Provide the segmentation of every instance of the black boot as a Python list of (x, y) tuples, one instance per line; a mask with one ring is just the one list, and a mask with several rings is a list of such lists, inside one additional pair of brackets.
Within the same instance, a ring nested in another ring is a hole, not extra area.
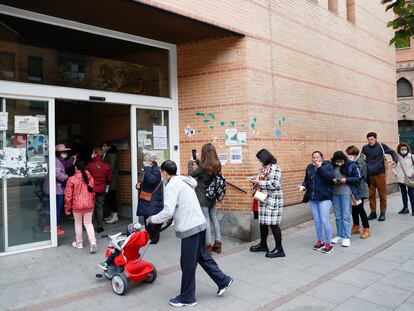
[(385, 213), (381, 213), (378, 219), (378, 221), (385, 221), (386, 217), (385, 218)]
[(408, 214), (409, 212), (408, 208), (404, 208), (397, 213), (399, 214)]
[(372, 211), (368, 217), (368, 220), (373, 220), (377, 218), (377, 214), (373, 212)]
[(250, 247), (250, 252), (268, 252), (269, 250), (267, 246), (268, 245), (263, 245), (260, 243), (256, 245)]
[(276, 248), (271, 251), (268, 251), (265, 256), (269, 258), (285, 257), (285, 255), (284, 251), (282, 247), (278, 248)]

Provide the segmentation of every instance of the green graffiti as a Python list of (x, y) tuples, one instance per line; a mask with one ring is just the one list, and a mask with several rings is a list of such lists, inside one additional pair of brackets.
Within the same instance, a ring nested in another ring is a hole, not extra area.
[(253, 122), (255, 123), (257, 121), (256, 117), (254, 117)]
[(243, 123), (241, 125), (243, 129), (245, 126), (245, 124)]
[(209, 126), (210, 129), (214, 129), (214, 126)]
[(211, 117), (211, 118), (215, 120), (216, 119), (214, 114), (212, 113), (208, 113), (207, 115)]
[(252, 123), (251, 126), (252, 129), (256, 128), (255, 127), (255, 123)]
[(235, 121), (231, 121), (230, 124), (233, 126), (235, 126), (236, 122)]
[(198, 112), (197, 111), (196, 116), (205, 116), (205, 114), (200, 112)]
[(221, 121), (220, 124), (223, 128), (225, 125), (225, 121)]
[(210, 120), (208, 119), (204, 119), (203, 122), (206, 123), (210, 122)]

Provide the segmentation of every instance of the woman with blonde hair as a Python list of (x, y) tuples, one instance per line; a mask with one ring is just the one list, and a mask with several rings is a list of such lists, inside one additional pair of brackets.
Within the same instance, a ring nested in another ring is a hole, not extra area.
[[(190, 161), (188, 168), (188, 174), (197, 180), (197, 186), (195, 190), (204, 215), (207, 221), (206, 240), (207, 248), (208, 252), (214, 251), (221, 254), (222, 243), (221, 238), (220, 227), (217, 216), (216, 199), (208, 199), (205, 192), (213, 180), (221, 171), (221, 162), (219, 161), (217, 153), (213, 144), (208, 143), (202, 146), (201, 160)], [(212, 245), (211, 228), (210, 221), (213, 225), (215, 237), (214, 245)], [(193, 170), (193, 165), (194, 162), (199, 166)]]

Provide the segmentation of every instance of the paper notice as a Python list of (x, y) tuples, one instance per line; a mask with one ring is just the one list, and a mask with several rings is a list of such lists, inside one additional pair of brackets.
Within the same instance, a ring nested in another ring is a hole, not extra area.
[(224, 166), (227, 162), (227, 154), (219, 154), (218, 156), (222, 166)]
[(39, 121), (37, 117), (29, 116), (15, 116), (15, 133), (18, 134), (39, 134)]
[(233, 164), (242, 164), (242, 147), (231, 147), (230, 150), (230, 163)]
[(167, 128), (166, 126), (154, 125), (153, 126), (153, 137), (166, 138), (167, 138)]
[(167, 138), (163, 137), (154, 137), (153, 139), (154, 145), (154, 149), (158, 149), (163, 150), (168, 149), (168, 142)]
[(2, 131), (6, 131), (8, 128), (8, 113), (6, 112), (0, 112), (0, 130)]
[(225, 130), (225, 139), (226, 145), (236, 145), (238, 144), (237, 135), (237, 129), (230, 128)]

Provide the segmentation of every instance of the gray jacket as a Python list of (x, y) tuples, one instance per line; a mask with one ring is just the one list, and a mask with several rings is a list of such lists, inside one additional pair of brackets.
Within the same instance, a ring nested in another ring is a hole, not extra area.
[(361, 153), (355, 160), (357, 165), (360, 172), (361, 177), (360, 188), (361, 198), (363, 198), (365, 199), (369, 197), (369, 188), (367, 182), (366, 183), (368, 173), (367, 170), (367, 166), (365, 160), (361, 157)]

